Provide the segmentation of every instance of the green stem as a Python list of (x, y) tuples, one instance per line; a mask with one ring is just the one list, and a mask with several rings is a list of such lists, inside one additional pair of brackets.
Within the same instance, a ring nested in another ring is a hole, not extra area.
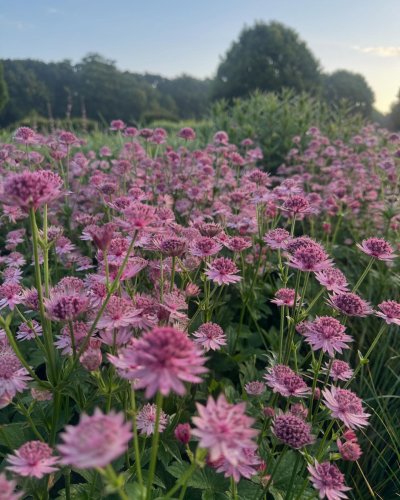
[(362, 274), (356, 284), (352, 290), (352, 293), (355, 293), (358, 289), (364, 280), (372, 266), (375, 259), (372, 256), (367, 266)]
[(300, 453), (297, 453), (296, 456), (295, 464), (294, 464), (290, 480), (289, 485), (289, 487), (285, 496), (285, 500), (289, 500), (290, 499), (294, 483), (294, 481), (297, 471), (300, 459)]
[(187, 483), (191, 476), (192, 476), (196, 469), (197, 465), (195, 461), (193, 461), (190, 466), (181, 477), (177, 481), (175, 485), (165, 494), (163, 498), (166, 499), (170, 498), (178, 491), (180, 487), (184, 488), (186, 491)]
[(146, 500), (150, 500), (152, 495), (152, 485), (154, 477), (156, 467), (158, 447), (159, 445), (159, 427), (160, 419), (162, 408), (163, 398), (162, 394), (158, 391), (156, 398), (156, 417), (155, 421), (154, 432), (152, 442), (150, 463), (149, 468), (149, 472), (147, 484)]
[(136, 399), (135, 392), (132, 386), (131, 395), (132, 421), (133, 425), (133, 434), (134, 432), (133, 441), (135, 457), (135, 463), (137, 475), (138, 480), (141, 487), (143, 487), (143, 479), (141, 467), (140, 451), (139, 449), (138, 434), (136, 416), (137, 416)]

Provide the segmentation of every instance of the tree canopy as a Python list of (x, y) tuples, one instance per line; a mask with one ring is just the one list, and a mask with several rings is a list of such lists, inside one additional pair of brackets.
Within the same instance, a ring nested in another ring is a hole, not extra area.
[(320, 80), (319, 64), (311, 52), (295, 31), (277, 22), (266, 24), (258, 21), (252, 28), (247, 27), (241, 33), (238, 40), (234, 42), (219, 65), (212, 89), (212, 94), (215, 99), (224, 98), (230, 100), (236, 97), (245, 97), (255, 90), (270, 91), (281, 91), (284, 87), (298, 91), (311, 91), (318, 88)]

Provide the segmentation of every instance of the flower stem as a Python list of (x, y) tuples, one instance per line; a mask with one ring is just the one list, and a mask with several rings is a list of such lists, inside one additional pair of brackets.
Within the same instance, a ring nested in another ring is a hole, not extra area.
[(159, 446), (159, 427), (160, 419), (162, 408), (163, 398), (162, 394), (158, 391), (156, 398), (156, 417), (155, 421), (154, 432), (152, 441), (151, 454), (148, 479), (147, 483), (147, 487), (146, 500), (150, 500), (152, 495), (152, 485), (154, 477), (156, 467), (158, 446)]
[(131, 402), (132, 414), (133, 434), (134, 432), (133, 441), (135, 457), (135, 463), (137, 475), (138, 480), (141, 487), (143, 487), (143, 479), (141, 467), (140, 451), (139, 449), (138, 434), (136, 416), (137, 409), (136, 408), (136, 398), (134, 389), (132, 387), (131, 394)]
[(358, 289), (364, 280), (371, 268), (375, 259), (374, 258), (372, 256), (367, 266), (362, 274), (358, 280), (356, 284), (352, 290), (352, 293), (355, 293)]

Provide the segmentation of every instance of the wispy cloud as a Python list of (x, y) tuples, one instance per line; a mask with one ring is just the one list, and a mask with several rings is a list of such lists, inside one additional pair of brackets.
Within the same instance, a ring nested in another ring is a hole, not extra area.
[(400, 46), (380, 46), (368, 47), (352, 46), (353, 49), (363, 53), (376, 55), (380, 57), (390, 58), (391, 57), (400, 57)]

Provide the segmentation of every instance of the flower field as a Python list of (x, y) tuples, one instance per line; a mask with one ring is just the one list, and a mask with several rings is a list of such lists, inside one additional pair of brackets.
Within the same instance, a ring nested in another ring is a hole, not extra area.
[(139, 130), (115, 119), (101, 144), (63, 130), (44, 136), (22, 126), (0, 146), (1, 185), (0, 270), (0, 450), (1, 454), (0, 499), (103, 499), (274, 500), (394, 498), (400, 490), (399, 374), (400, 340), (399, 252), (400, 206), (398, 201), (400, 136), (369, 125), (346, 140), (324, 134), (316, 127), (293, 137), (283, 165), (270, 169), (253, 137), (232, 144), (226, 131), (216, 132), (208, 144), (200, 144), (193, 129), (185, 126), (173, 138), (162, 128)]

